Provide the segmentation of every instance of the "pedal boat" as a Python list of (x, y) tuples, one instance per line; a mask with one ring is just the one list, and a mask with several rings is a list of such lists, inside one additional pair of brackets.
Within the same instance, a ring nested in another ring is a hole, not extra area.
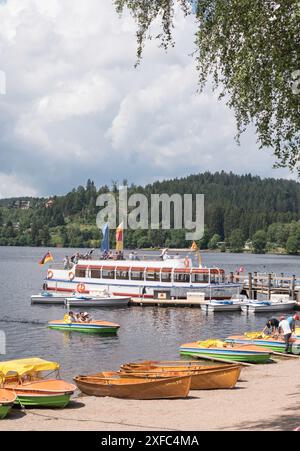
[[(268, 336), (257, 338), (261, 335), (250, 333), (246, 333), (245, 335), (235, 336), (231, 336), (226, 338), (226, 342), (231, 344), (240, 345), (254, 345), (259, 348), (262, 347), (271, 351), (284, 353), (286, 348), (285, 341), (281, 338), (276, 338)], [(300, 340), (292, 337), (290, 340), (289, 352), (293, 354), (300, 355)]]
[(79, 332), (97, 334), (116, 334), (120, 326), (117, 324), (105, 321), (93, 321), (89, 323), (81, 323), (75, 322), (69, 323), (62, 320), (56, 320), (48, 322), (48, 328), (55, 330), (59, 330), (71, 332)]
[(60, 379), (49, 379), (44, 376), (45, 372), (58, 372), (59, 368), (59, 364), (55, 362), (50, 362), (37, 358), (31, 358), (2, 362), (0, 362), (0, 379), (4, 389), (16, 395), (15, 404), (26, 407), (26, 406), (58, 408), (62, 408), (67, 406), (73, 393), (76, 389), (76, 386)]
[(184, 398), (188, 396), (191, 384), (191, 375), (183, 375), (167, 378), (121, 377), (117, 372), (106, 372), (87, 376), (78, 376), (74, 378), (75, 383), (82, 393), (92, 396), (103, 397), (110, 397), (126, 399), (144, 400), (161, 399)]
[(16, 401), (16, 395), (13, 393), (9, 391), (4, 389), (0, 389), (0, 419), (4, 419), (7, 415), (13, 406), (15, 401)]
[(196, 342), (184, 344), (180, 347), (180, 353), (183, 355), (187, 355), (198, 358), (202, 356), (212, 358), (239, 362), (258, 363), (266, 363), (270, 358), (270, 353), (268, 349), (263, 349), (257, 346), (246, 344), (227, 343), (221, 340), (208, 340), (203, 342)]

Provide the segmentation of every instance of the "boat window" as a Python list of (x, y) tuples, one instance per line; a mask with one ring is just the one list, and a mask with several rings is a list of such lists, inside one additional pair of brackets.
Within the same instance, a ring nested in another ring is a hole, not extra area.
[(105, 279), (114, 279), (115, 277), (115, 272), (116, 271), (112, 270), (103, 269), (102, 272), (102, 278)]
[(116, 273), (116, 279), (128, 280), (129, 276), (128, 273), (129, 275), (128, 271), (124, 270), (123, 271), (121, 270), (117, 270)]
[(75, 277), (81, 278), (85, 278), (86, 276), (86, 269), (82, 269), (76, 268), (75, 271)]
[(171, 278), (172, 274), (171, 272), (162, 272), (161, 277), (162, 282), (171, 282)]
[(91, 278), (101, 279), (99, 278), (101, 278), (101, 274), (100, 269), (91, 269)]
[(209, 281), (209, 277), (208, 273), (194, 273), (196, 274), (192, 274), (192, 283), (208, 283)]
[(160, 281), (160, 274), (159, 272), (151, 271), (147, 271), (146, 274), (146, 280), (149, 281)]
[(131, 280), (144, 280), (144, 272), (142, 271), (133, 271), (132, 269), (131, 274)]
[(174, 282), (190, 283), (190, 274), (188, 273), (175, 273), (174, 276)]

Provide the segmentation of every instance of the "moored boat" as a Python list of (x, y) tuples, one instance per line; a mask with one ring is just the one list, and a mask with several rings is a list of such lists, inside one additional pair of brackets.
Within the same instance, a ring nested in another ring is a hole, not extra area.
[(130, 297), (120, 296), (93, 296), (77, 295), (79, 296), (67, 297), (64, 302), (66, 306), (71, 307), (123, 307), (128, 306), (130, 301)]
[(47, 372), (55, 372), (59, 370), (59, 364), (55, 362), (50, 362), (37, 358), (30, 358), (28, 359), (22, 359), (3, 362), (0, 362), (0, 376), (3, 388), (17, 395), (15, 403), (24, 406), (53, 407), (64, 408), (69, 402), (71, 396), (77, 388), (74, 385), (59, 379), (46, 379), (44, 375)]
[(297, 302), (293, 301), (264, 301), (250, 300), (250, 301), (243, 303), (241, 307), (242, 311), (246, 313), (258, 313), (263, 312), (261, 313), (272, 312), (281, 312), (293, 310)]
[(172, 377), (180, 375), (191, 375), (191, 390), (229, 389), (234, 388), (237, 382), (241, 372), (241, 365), (224, 365), (223, 367), (219, 366), (212, 368), (198, 370), (189, 368), (179, 367), (164, 369), (166, 368), (153, 368), (151, 369), (141, 368), (133, 370), (121, 370), (119, 374), (123, 377), (146, 377), (153, 378), (151, 377), (159, 378)]
[[(226, 342), (232, 344), (241, 345), (248, 344), (254, 345), (258, 347), (262, 347), (271, 351), (284, 353), (286, 345), (284, 340), (280, 338), (269, 337), (261, 338), (256, 338), (251, 332), (248, 336), (247, 332), (245, 335), (231, 336), (226, 338)], [(289, 352), (296, 354), (300, 354), (300, 341), (296, 338), (290, 338), (290, 345)]]
[(4, 419), (6, 417), (13, 405), (16, 400), (16, 394), (4, 389), (0, 389), (0, 419)]
[(262, 349), (256, 346), (246, 344), (242, 345), (227, 343), (220, 340), (209, 340), (202, 342), (196, 342), (184, 344), (180, 347), (180, 353), (183, 355), (187, 355), (201, 358), (201, 356), (212, 358), (241, 362), (258, 363), (266, 363), (270, 358), (270, 352), (266, 349)]
[(201, 309), (206, 312), (230, 312), (234, 311), (236, 312), (241, 311), (241, 302), (232, 300), (226, 301), (225, 300), (221, 301), (215, 300), (211, 300), (201, 305)]
[(74, 380), (78, 388), (85, 394), (93, 396), (143, 400), (158, 399), (187, 398), (191, 384), (191, 375), (184, 375), (168, 378), (146, 378), (122, 377), (117, 375), (117, 373), (100, 373), (89, 376), (76, 376)]
[(48, 323), (48, 328), (55, 330), (59, 330), (71, 332), (75, 331), (80, 332), (96, 334), (116, 334), (120, 326), (117, 324), (105, 321), (94, 321), (87, 323), (72, 322), (72, 323), (65, 322), (64, 320), (55, 320)]
[(64, 295), (59, 293), (55, 293), (47, 292), (48, 291), (36, 295), (32, 295), (31, 298), (31, 304), (52, 305), (63, 305), (65, 300), (68, 295)]

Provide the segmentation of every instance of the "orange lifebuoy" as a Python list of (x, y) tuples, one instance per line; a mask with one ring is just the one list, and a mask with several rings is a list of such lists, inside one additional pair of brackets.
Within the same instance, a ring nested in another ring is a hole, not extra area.
[(86, 291), (85, 284), (81, 283), (77, 285), (77, 291), (80, 293), (84, 293)]
[(69, 273), (69, 280), (72, 281), (73, 280), (75, 276), (74, 273), (70, 272)]
[(47, 274), (47, 278), (50, 279), (54, 278), (53, 277), (53, 273), (50, 269)]

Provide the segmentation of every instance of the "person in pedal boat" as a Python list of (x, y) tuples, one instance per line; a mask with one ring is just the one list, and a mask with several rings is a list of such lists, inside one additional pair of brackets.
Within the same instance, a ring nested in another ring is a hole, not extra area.
[(278, 326), (279, 328), (279, 320), (275, 318), (272, 318), (267, 321), (267, 322), (264, 329), (263, 328), (262, 334), (266, 333), (267, 332), (273, 336), (274, 336), (279, 334)]
[(87, 312), (80, 312), (77, 316), (77, 322), (82, 323), (90, 323), (92, 320), (91, 314), (90, 316)]
[(64, 315), (64, 322), (68, 324), (72, 323), (77, 322), (77, 321), (76, 317), (72, 311), (70, 311), (70, 312)]
[(280, 317), (279, 330), (280, 334), (283, 336), (285, 343), (286, 347), (285, 348), (285, 353), (288, 353), (290, 344), (290, 339), (292, 335), (292, 331), (289, 323), (287, 319), (283, 316)]

